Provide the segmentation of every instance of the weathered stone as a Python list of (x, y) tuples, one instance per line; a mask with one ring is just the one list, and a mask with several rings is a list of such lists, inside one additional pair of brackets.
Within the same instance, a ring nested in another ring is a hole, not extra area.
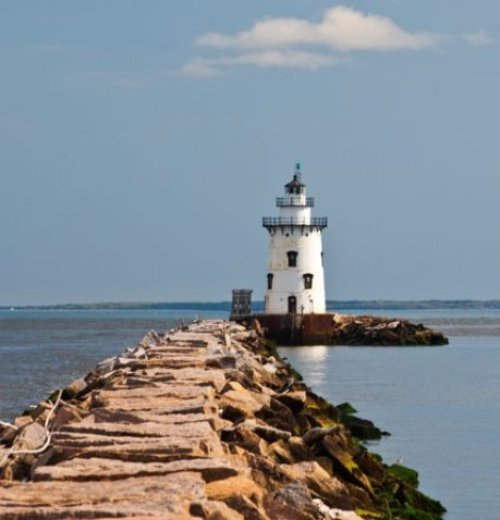
[(180, 424), (198, 422), (208, 422), (212, 424), (212, 420), (216, 417), (215, 412), (212, 417), (208, 410), (203, 413), (182, 413), (160, 414), (153, 410), (145, 411), (122, 411), (112, 410), (105, 408), (98, 408), (93, 411), (94, 422), (98, 423), (103, 422), (115, 422), (137, 424), (148, 422), (155, 422), (165, 424)]
[(112, 357), (101, 361), (96, 365), (95, 370), (97, 372), (105, 373), (107, 372), (111, 372), (114, 368), (117, 361), (117, 357)]
[(213, 396), (213, 391), (212, 387), (192, 385), (162, 384), (154, 387), (118, 389), (114, 389), (102, 390), (98, 393), (100, 401), (105, 402), (110, 399), (128, 398), (126, 399), (160, 397), (172, 397), (178, 399), (190, 399), (205, 395), (208, 398)]
[(219, 401), (219, 405), (225, 412), (223, 416), (231, 420), (233, 416), (236, 418), (241, 418), (254, 417), (256, 412), (266, 405), (270, 406), (270, 397), (243, 389), (238, 390), (229, 390), (222, 395)]
[(188, 346), (189, 344), (183, 345), (177, 345), (161, 346), (152, 348), (147, 351), (148, 357), (151, 358), (165, 357), (174, 356), (172, 357), (181, 356), (204, 356), (206, 353), (206, 348), (194, 347)]
[(159, 414), (180, 413), (199, 413), (213, 409), (213, 400), (202, 396), (197, 398), (180, 400), (175, 398), (165, 397), (157, 397), (126, 399), (128, 398), (109, 398), (104, 402), (100, 402), (96, 399), (92, 407), (94, 409), (104, 407), (111, 410), (122, 411), (154, 411)]
[(206, 358), (205, 366), (208, 368), (231, 369), (236, 367), (236, 358), (232, 356), (214, 355)]
[(226, 379), (224, 371), (202, 368), (203, 369), (189, 368), (183, 368), (185, 369), (171, 370), (166, 371), (158, 369), (146, 370), (143, 378), (148, 381), (158, 382), (167, 381), (174, 381), (178, 384), (194, 384), (200, 386), (211, 386), (218, 392), (220, 392), (226, 383)]
[(76, 407), (64, 405), (58, 408), (54, 415), (54, 418), (51, 422), (51, 430), (57, 430), (62, 426), (68, 423), (82, 420), (85, 412), (78, 410)]
[(199, 472), (207, 483), (231, 477), (237, 474), (236, 470), (230, 466), (226, 460), (217, 458), (187, 459), (161, 463), (145, 463), (125, 462), (117, 460), (97, 458), (74, 458), (55, 465), (37, 467), (32, 477), (36, 481), (44, 481), (48, 480), (67, 481), (114, 480), (122, 478), (163, 475), (181, 472)]
[(254, 503), (258, 503), (261, 501), (264, 491), (255, 481), (247, 476), (240, 475), (227, 478), (228, 479), (214, 481), (207, 484), (206, 489), (206, 494), (210, 499), (226, 501), (229, 498), (234, 495), (246, 496), (251, 499)]
[(31, 416), (25, 415), (21, 415), (23, 416), (19, 416), (14, 419), (13, 424), (16, 428), (20, 429), (29, 424), (33, 422), (33, 420)]
[(12, 448), (17, 451), (24, 450), (35, 450), (43, 446), (47, 439), (47, 432), (44, 426), (38, 422), (32, 422), (24, 427), (16, 437)]
[(93, 518), (133, 516), (139, 515), (162, 516), (166, 515), (170, 518), (189, 517), (189, 507), (192, 502), (203, 500), (205, 483), (199, 473), (182, 472), (173, 474), (121, 479), (112, 481), (58, 482), (56, 486), (51, 482), (21, 483), (3, 483), (0, 489), (0, 519), (5, 520), (52, 520), (74, 518)]
[(153, 422), (143, 422), (138, 424), (115, 422), (95, 422), (95, 416), (90, 416), (80, 422), (69, 424), (62, 427), (60, 431), (64, 432), (85, 433), (115, 435), (125, 435), (137, 437), (151, 436), (162, 437), (178, 437), (180, 436), (188, 438), (205, 437), (213, 432), (213, 430), (208, 421), (191, 423), (171, 424), (165, 424)]
[(340, 509), (334, 508), (330, 508), (321, 501), (321, 499), (313, 499), (313, 503), (317, 508), (318, 512), (324, 520), (363, 520), (363, 518), (357, 515), (355, 511), (347, 511)]
[(286, 440), (290, 439), (291, 435), (289, 432), (284, 430), (249, 420), (248, 420), (243, 423), (243, 426), (252, 430), (267, 441), (270, 442), (274, 442), (281, 439)]
[(136, 359), (143, 359), (148, 357), (146, 349), (143, 347), (138, 347), (131, 352), (131, 357), (135, 358)]
[(315, 461), (310, 461), (291, 464), (283, 464), (280, 468), (292, 482), (303, 482), (309, 489), (313, 491), (327, 504), (331, 507), (335, 506), (344, 509), (353, 509), (354, 504), (345, 485), (338, 479), (329, 474)]
[(143, 369), (159, 367), (171, 369), (179, 369), (183, 368), (196, 367), (200, 368), (204, 367), (206, 363), (203, 357), (196, 356), (189, 356), (163, 357), (141, 360), (128, 360), (115, 364), (114, 368), (118, 368), (122, 366), (129, 366), (135, 369), (135, 370), (145, 368)]
[(305, 405), (306, 401), (306, 391), (295, 391), (293, 392), (288, 392), (284, 394), (275, 396), (277, 400), (278, 400), (290, 409), (294, 413), (298, 413), (302, 411)]
[(270, 445), (269, 448), (271, 452), (277, 459), (279, 461), (283, 463), (292, 463), (296, 461), (295, 457), (293, 456), (289, 447), (288, 443), (282, 440), (278, 440)]
[(298, 431), (298, 427), (296, 417), (289, 408), (273, 397), (271, 397), (271, 406), (264, 406), (254, 414), (257, 418), (274, 427), (291, 433)]
[(273, 363), (265, 363), (262, 367), (263, 369), (271, 374), (276, 374), (278, 369), (277, 368)]
[(345, 476), (362, 487), (373, 497), (374, 493), (371, 484), (369, 480), (346, 450), (339, 446), (333, 437), (329, 436), (325, 436), (322, 441), (323, 446), (332, 458), (335, 467)]
[[(374, 481), (380, 485), (383, 481), (386, 475), (386, 471), (381, 463), (371, 454), (365, 449), (362, 449), (356, 456), (354, 459), (362, 471), (369, 477), (371, 481)], [(418, 487), (418, 479), (412, 483), (413, 486)], [(410, 474), (416, 474), (415, 470), (409, 470)], [(389, 470), (390, 473), (390, 467)]]
[(169, 438), (167, 443), (164, 438), (159, 438), (157, 445), (148, 444), (146, 452), (143, 436), (140, 440), (134, 443), (105, 445), (85, 448), (69, 449), (64, 450), (68, 456), (93, 457), (113, 458), (128, 461), (150, 462), (159, 461), (168, 461), (177, 459), (181, 457), (198, 457), (223, 456), (224, 452), (217, 438), (212, 438), (188, 439), (181, 437), (173, 438)]
[(193, 514), (196, 514), (196, 518), (202, 518), (206, 520), (245, 520), (244, 516), (228, 506), (223, 502), (211, 500), (200, 504), (193, 504), (190, 509)]
[(288, 441), (288, 445), (291, 452), (297, 460), (310, 460), (313, 456), (312, 452), (308, 445), (304, 442), (302, 438), (297, 436), (292, 436)]
[(221, 439), (227, 443), (240, 446), (244, 448), (250, 452), (262, 455), (269, 455), (269, 448), (267, 442), (261, 438), (258, 434), (242, 425), (241, 427), (231, 428), (227, 428), (221, 432)]
[(75, 396), (84, 392), (88, 385), (84, 377), (75, 380), (63, 389), (63, 394), (64, 398), (69, 399), (73, 398)]
[(235, 493), (226, 499), (226, 503), (233, 509), (241, 513), (246, 520), (273, 520), (281, 517), (268, 517), (265, 510), (258, 506), (250, 499), (244, 495), (240, 495)]
[(265, 503), (265, 508), (269, 518), (273, 519), (302, 520), (318, 520), (317, 507), (313, 504), (311, 496), (306, 486), (300, 482), (293, 482), (274, 493), (267, 495)]
[(259, 337), (264, 337), (265, 333), (265, 332), (261, 324), (258, 319), (254, 319), (252, 322), (252, 327)]
[(308, 444), (313, 444), (323, 439), (325, 436), (335, 434), (339, 432), (341, 427), (338, 425), (332, 427), (326, 428), (317, 427), (313, 428), (305, 433), (303, 437), (303, 441)]
[(18, 433), (18, 427), (15, 426), (8, 423), (4, 423), (3, 425), (0, 425), (0, 444), (10, 444), (15, 437)]

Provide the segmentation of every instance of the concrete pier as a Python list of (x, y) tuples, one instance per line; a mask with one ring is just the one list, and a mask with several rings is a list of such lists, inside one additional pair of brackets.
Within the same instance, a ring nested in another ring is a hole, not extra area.
[[(345, 418), (343, 412), (318, 397), (294, 377), (292, 369), (253, 331), (233, 323), (215, 321), (199, 323), (160, 335), (151, 331), (135, 348), (98, 364), (96, 369), (38, 405), (29, 415), (18, 416), (13, 425), (0, 427), (0, 519), (7, 520), (144, 518), (184, 520), (198, 518), (215, 520), (332, 519), (388, 518), (408, 507), (437, 514), (428, 518), (440, 518), (443, 509), (437, 502), (425, 497), (353, 439), (353, 424), (361, 432), (378, 431), (371, 423)], [(388, 506), (387, 495), (395, 499)]]

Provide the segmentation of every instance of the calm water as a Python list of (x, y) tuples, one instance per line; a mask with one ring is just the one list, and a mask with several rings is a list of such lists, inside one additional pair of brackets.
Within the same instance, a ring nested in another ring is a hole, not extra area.
[[(387, 347), (282, 347), (282, 353), (302, 374), (311, 387), (334, 403), (349, 401), (358, 409), (359, 415), (370, 419), (393, 435), (370, 447), (380, 453), (389, 464), (402, 456), (404, 463), (419, 470), (422, 490), (442, 501), (448, 509), (447, 520), (494, 520), (500, 518), (500, 444), (497, 439), (500, 428), (500, 310), (401, 311), (394, 313), (437, 327), (451, 337), (451, 345), (444, 347), (393, 348)], [(10, 420), (27, 406), (44, 398), (55, 389), (90, 370), (97, 361), (122, 351), (124, 347), (133, 345), (151, 328), (162, 331), (199, 316), (203, 318), (226, 318), (225, 312), (187, 311), (0, 311), (0, 419)]]

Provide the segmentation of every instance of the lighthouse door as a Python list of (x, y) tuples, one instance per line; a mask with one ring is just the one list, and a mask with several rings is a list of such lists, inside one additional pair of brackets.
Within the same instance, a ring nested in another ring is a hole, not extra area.
[(288, 299), (288, 313), (290, 313), (295, 314), (297, 309), (297, 300), (295, 296), (289, 296)]

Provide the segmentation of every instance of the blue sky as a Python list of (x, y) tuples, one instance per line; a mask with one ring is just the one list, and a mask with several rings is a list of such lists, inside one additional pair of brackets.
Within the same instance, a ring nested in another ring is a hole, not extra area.
[(340, 2), (286, 0), (222, 1), (3, 1), (0, 8), (0, 305), (56, 302), (214, 300), (229, 299), (233, 287), (252, 287), (258, 299), (264, 294), (268, 234), (261, 226), (261, 216), (275, 214), (274, 200), (289, 177), (295, 161), (301, 161), (309, 194), (316, 197), (316, 215), (330, 217), (324, 236), (327, 295), (335, 299), (499, 298), (500, 135), (500, 3), (496, 0), (380, 0)]

